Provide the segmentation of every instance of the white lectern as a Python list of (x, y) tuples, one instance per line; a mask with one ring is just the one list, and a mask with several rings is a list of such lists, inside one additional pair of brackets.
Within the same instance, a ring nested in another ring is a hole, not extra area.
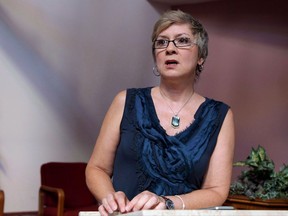
[[(288, 211), (284, 210), (142, 210), (144, 211), (133, 212), (125, 214), (115, 213), (110, 216), (113, 216), (119, 215), (126, 216), (288, 216)], [(85, 211), (79, 213), (79, 216), (100, 216), (99, 212), (95, 211), (93, 212)]]

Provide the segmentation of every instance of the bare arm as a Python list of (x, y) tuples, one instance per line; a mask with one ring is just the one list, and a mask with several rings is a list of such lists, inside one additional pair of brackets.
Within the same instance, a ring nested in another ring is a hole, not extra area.
[(113, 173), (113, 167), (114, 159), (120, 136), (120, 124), (123, 114), (125, 102), (126, 94), (125, 90), (118, 94), (113, 101), (105, 117), (98, 137), (92, 154), (87, 166), (86, 171), (86, 180), (88, 187), (97, 200), (100, 202), (106, 197), (110, 194), (112, 194), (115, 192), (111, 181), (111, 177)]

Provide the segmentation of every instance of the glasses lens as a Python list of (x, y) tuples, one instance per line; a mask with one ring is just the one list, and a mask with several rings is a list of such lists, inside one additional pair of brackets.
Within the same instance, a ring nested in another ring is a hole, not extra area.
[(186, 37), (181, 37), (179, 38), (178, 38), (174, 40), (177, 47), (184, 47), (191, 46), (192, 42), (190, 38)]
[(154, 42), (154, 48), (158, 49), (161, 48), (166, 48), (167, 46), (167, 40), (161, 39), (157, 40)]

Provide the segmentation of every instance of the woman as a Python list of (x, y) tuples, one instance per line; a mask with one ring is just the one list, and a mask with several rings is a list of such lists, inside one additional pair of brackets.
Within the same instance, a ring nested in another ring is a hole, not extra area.
[(178, 10), (165, 12), (156, 24), (152, 35), (153, 49), (153, 54), (156, 66), (153, 71), (160, 76), (160, 85), (152, 88), (130, 89), (119, 93), (115, 98), (106, 115), (91, 157), (86, 170), (86, 176), (88, 187), (100, 204), (99, 211), (103, 216), (118, 211), (122, 213), (147, 209), (197, 209), (220, 205), (224, 202), (228, 194), (232, 169), (232, 165), (234, 145), (234, 128), (232, 111), (226, 104), (201, 96), (194, 91), (194, 84), (201, 72), (208, 53), (208, 36), (201, 24), (188, 14)]

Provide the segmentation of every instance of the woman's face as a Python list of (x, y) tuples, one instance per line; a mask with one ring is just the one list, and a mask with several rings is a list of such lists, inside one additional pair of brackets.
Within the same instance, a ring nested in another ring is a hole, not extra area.
[[(155, 55), (156, 63), (158, 70), (163, 78), (166, 77), (175, 77), (173, 78), (180, 77), (190, 78), (194, 79), (197, 64), (201, 64), (203, 61), (203, 59), (198, 59), (198, 46), (194, 43), (191, 44), (191, 46), (181, 47), (176, 47), (173, 42), (169, 42), (168, 47), (166, 48), (155, 49)], [(189, 39), (193, 42), (196, 42), (194, 37), (193, 37), (192, 33), (188, 24), (174, 24), (164, 30), (158, 35), (157, 40), (162, 40), (162, 39), (171, 41), (178, 38), (181, 46), (181, 41)]]

